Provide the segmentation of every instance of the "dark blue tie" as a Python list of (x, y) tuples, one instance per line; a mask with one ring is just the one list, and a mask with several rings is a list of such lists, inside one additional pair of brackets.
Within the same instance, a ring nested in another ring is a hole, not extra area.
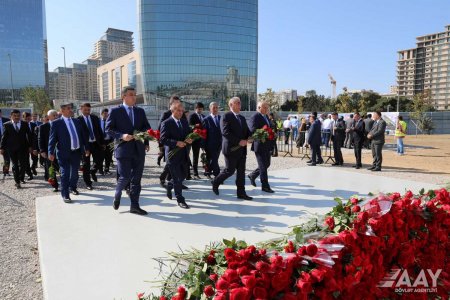
[(94, 135), (93, 131), (89, 117), (86, 117), (88, 129), (89, 129), (89, 134), (90, 140), (94, 140)]
[(219, 118), (220, 117), (216, 116), (214, 118), (216, 126), (219, 127), (220, 127)]
[(182, 130), (182, 126), (180, 121), (178, 119), (177, 124), (180, 130), (181, 128)]
[(133, 126), (134, 126), (134, 122), (133, 111), (133, 107), (128, 107), (129, 112), (128, 113), (128, 114)]
[(73, 149), (77, 149), (79, 148), (77, 136), (76, 132), (72, 123), (72, 119), (69, 118), (68, 120), (69, 124), (69, 128), (72, 136), (72, 143)]
[(240, 127), (242, 127), (242, 123), (239, 115), (236, 115), (236, 117), (239, 123)]

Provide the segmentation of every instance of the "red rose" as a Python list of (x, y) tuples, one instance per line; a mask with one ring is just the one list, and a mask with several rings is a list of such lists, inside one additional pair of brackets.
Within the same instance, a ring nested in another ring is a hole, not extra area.
[(310, 282), (299, 279), (296, 285), (299, 290), (300, 288), (300, 292), (304, 294), (307, 294), (312, 292), (312, 286)]
[(288, 273), (286, 272), (281, 272), (277, 274), (276, 274), (272, 277), (272, 281), (271, 284), (274, 290), (277, 291), (281, 291), (285, 289), (289, 284), (290, 280), (290, 277)]
[(224, 251), (224, 254), (227, 261), (234, 258), (236, 255), (236, 254), (235, 250), (234, 250), (230, 248), (226, 248)]
[(262, 261), (258, 261), (256, 264), (256, 269), (264, 273), (268, 272), (270, 269), (270, 265), (267, 263)]
[(357, 198), (352, 198), (351, 201), (352, 204), (355, 205), (359, 203), (357, 202), (359, 202)]
[(219, 290), (227, 290), (229, 285), (228, 281), (225, 281), (227, 280), (221, 278), (221, 279), (218, 280), (216, 284), (216, 289)]
[(250, 275), (246, 275), (241, 277), (241, 280), (243, 284), (246, 288), (251, 289), (256, 285), (256, 280), (255, 276)]
[(356, 205), (357, 206), (352, 207), (352, 211), (353, 213), (360, 212), (361, 209), (360, 206)]
[(160, 296), (159, 300), (166, 300), (168, 299), (164, 296)]
[(316, 281), (317, 282), (321, 282), (323, 279), (325, 275), (326, 271), (322, 269), (314, 269), (311, 271), (311, 275)]
[(330, 216), (329, 216), (325, 218), (325, 225), (327, 225), (331, 231), (332, 230), (333, 230), (335, 226), (334, 218)]
[(285, 293), (282, 299), (283, 300), (297, 300), (297, 296), (292, 293)]
[(215, 293), (215, 292), (212, 286), (211, 285), (207, 285), (207, 287), (206, 285), (203, 291), (204, 293), (207, 297), (212, 297)]
[(213, 255), (209, 255), (206, 260), (207, 264), (210, 265), (214, 265), (216, 262), (216, 260), (214, 256)]
[(269, 127), (267, 126), (269, 125), (264, 125), (262, 128), (262, 129), (267, 131)]
[(255, 299), (267, 299), (268, 297), (266, 289), (265, 289), (261, 287), (255, 287), (253, 291), (253, 295)]
[(230, 291), (230, 300), (249, 300), (251, 296), (250, 292), (247, 288), (243, 287), (239, 288), (236, 288)]
[(231, 283), (236, 282), (239, 278), (239, 276), (236, 270), (232, 269), (227, 269), (224, 273), (222, 277), (227, 280), (227, 281)]
[(211, 281), (216, 282), (218, 279), (218, 275), (216, 274), (212, 274), (209, 276), (210, 280), (213, 280)]
[(316, 255), (318, 250), (317, 246), (314, 244), (310, 244), (306, 247), (306, 251), (307, 255), (312, 257)]
[(225, 294), (223, 293), (217, 293), (215, 297), (214, 296), (214, 300), (227, 300), (227, 298)]
[(181, 299), (185, 299), (186, 295), (186, 291), (185, 287), (181, 286), (179, 286), (177, 290), (178, 294), (178, 298)]
[(137, 295), (137, 299), (139, 300), (143, 298), (145, 293), (138, 293)]

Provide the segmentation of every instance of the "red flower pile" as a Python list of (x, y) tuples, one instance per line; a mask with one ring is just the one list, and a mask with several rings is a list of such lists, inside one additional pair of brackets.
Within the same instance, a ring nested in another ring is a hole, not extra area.
[[(284, 247), (284, 253), (248, 246), (239, 247), (236, 243), (219, 253), (212, 250), (204, 256), (204, 278), (194, 286), (179, 287), (172, 300), (197, 299), (202, 297), (190, 293), (191, 288), (200, 288), (205, 298), (219, 300), (279, 299), (289, 300), (330, 299), (448, 299), (450, 288), (450, 196), (448, 190), (443, 189), (416, 196), (409, 192), (402, 196), (398, 192), (387, 196), (380, 196), (363, 204), (356, 198), (350, 200), (344, 205), (341, 200), (325, 220), (325, 227), (321, 232), (326, 235), (317, 242), (311, 242), (307, 245), (297, 245), (290, 240)], [(408, 278), (403, 280), (411, 283), (418, 282), (417, 288), (428, 288), (427, 292), (399, 292), (398, 288), (406, 288), (404, 281), (398, 280), (388, 287), (382, 284), (391, 273), (398, 269), (408, 273)], [(436, 286), (431, 286), (433, 278), (428, 275), (427, 270), (436, 276)], [(167, 299), (163, 297), (153, 299)]]

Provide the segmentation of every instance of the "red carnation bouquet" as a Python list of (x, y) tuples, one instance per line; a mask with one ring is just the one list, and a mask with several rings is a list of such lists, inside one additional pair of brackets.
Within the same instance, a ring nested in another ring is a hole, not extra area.
[[(257, 128), (251, 137), (252, 140), (264, 143), (268, 140), (271, 141), (275, 139), (275, 134), (271, 128), (267, 125), (264, 125), (262, 128), (258, 129)], [(236, 146), (231, 148), (232, 153), (233, 152), (241, 148), (241, 147), (242, 146), (238, 145)]]
[[(133, 136), (134, 140), (139, 141), (143, 143), (146, 141), (159, 141), (160, 137), (160, 131), (158, 130), (149, 129), (146, 131), (134, 131)], [(112, 149), (114, 149), (114, 142), (111, 142), (108, 146)], [(118, 143), (120, 144), (124, 142), (126, 142), (122, 140)]]
[[(201, 129), (200, 127), (193, 129), (193, 132), (189, 133), (186, 137), (184, 141), (185, 143), (190, 139), (193, 141), (200, 139), (206, 139), (207, 135), (207, 130), (205, 129)], [(168, 157), (168, 159), (170, 159), (182, 148), (177, 147), (169, 152)]]
[(9, 176), (9, 164), (5, 163), (3, 163), (3, 180), (5, 180), (5, 178), (8, 174)]
[(48, 183), (54, 188), (57, 188), (58, 186), (57, 180), (56, 177), (56, 168), (54, 167), (54, 163), (52, 162), (50, 166), (48, 171), (49, 175)]

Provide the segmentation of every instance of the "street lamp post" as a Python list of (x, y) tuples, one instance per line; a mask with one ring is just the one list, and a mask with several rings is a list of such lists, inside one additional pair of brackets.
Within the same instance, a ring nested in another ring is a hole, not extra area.
[(66, 64), (65, 47), (60, 47), (63, 49), (64, 57), (64, 69), (66, 82), (65, 86), (66, 84), (66, 92), (65, 90), (66, 97), (66, 101), (68, 101), (68, 77), (66, 65)]
[(252, 110), (251, 109), (250, 100), (250, 96), (249, 92), (250, 88), (250, 60), (247, 60), (247, 70), (248, 74), (247, 83), (247, 95), (248, 107), (248, 111)]
[(14, 95), (13, 77), (12, 73), (12, 69), (11, 56), (9, 52), (8, 54), (7, 54), (9, 58), (10, 70), (10, 75), (11, 87), (11, 91), (12, 103), (14, 103), (15, 102)]
[(399, 87), (397, 87), (397, 112), (399, 112), (399, 96), (400, 90), (399, 92)]

